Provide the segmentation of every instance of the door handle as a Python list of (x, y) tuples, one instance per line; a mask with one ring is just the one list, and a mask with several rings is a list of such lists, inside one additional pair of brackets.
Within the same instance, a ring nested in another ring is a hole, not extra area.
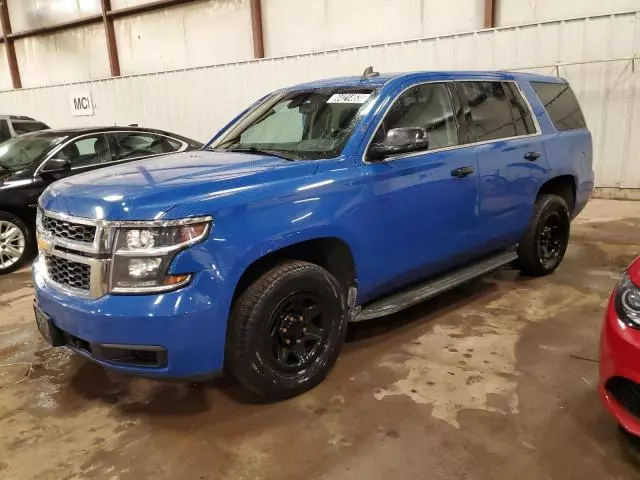
[(465, 166), (463, 167), (457, 168), (451, 171), (451, 176), (457, 178), (463, 178), (473, 173), (475, 169), (471, 166)]
[(530, 161), (535, 161), (541, 156), (540, 152), (532, 151), (533, 152), (529, 152), (524, 155), (524, 159)]

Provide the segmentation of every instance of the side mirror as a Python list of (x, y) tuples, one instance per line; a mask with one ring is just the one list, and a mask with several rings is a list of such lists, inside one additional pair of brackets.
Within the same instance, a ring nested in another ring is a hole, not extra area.
[(48, 159), (41, 169), (41, 173), (49, 174), (62, 173), (66, 172), (70, 170), (70, 164), (69, 160), (62, 159), (56, 158)]
[(390, 129), (387, 133), (385, 139), (380, 143), (374, 143), (369, 147), (368, 158), (371, 160), (381, 160), (389, 156), (404, 153), (427, 149), (429, 144), (428, 134), (425, 128), (418, 127), (402, 127)]

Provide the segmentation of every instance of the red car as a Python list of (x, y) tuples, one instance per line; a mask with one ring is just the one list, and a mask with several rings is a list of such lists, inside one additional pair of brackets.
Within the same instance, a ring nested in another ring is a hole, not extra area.
[(600, 355), (600, 381), (599, 390), (603, 403), (625, 430), (636, 436), (640, 436), (640, 256), (626, 270), (611, 295), (601, 336)]

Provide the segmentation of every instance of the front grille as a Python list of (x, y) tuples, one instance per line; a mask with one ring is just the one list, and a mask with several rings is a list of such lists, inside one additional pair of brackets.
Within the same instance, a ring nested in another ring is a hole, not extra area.
[(613, 377), (606, 383), (605, 388), (623, 408), (636, 417), (640, 419), (640, 385), (624, 377)]
[(43, 214), (41, 220), (43, 229), (48, 233), (56, 237), (78, 242), (89, 243), (93, 243), (96, 233), (96, 226), (80, 224), (54, 218)]
[(71, 261), (60, 257), (46, 255), (45, 260), (48, 275), (51, 280), (65, 286), (88, 291), (90, 288), (90, 279), (91, 267), (86, 264)]

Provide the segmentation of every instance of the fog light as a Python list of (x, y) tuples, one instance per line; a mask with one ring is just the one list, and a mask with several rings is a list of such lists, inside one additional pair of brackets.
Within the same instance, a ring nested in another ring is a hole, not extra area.
[(162, 258), (134, 258), (129, 260), (128, 271), (130, 277), (140, 279), (152, 277), (156, 277), (158, 272), (157, 272), (162, 262)]

